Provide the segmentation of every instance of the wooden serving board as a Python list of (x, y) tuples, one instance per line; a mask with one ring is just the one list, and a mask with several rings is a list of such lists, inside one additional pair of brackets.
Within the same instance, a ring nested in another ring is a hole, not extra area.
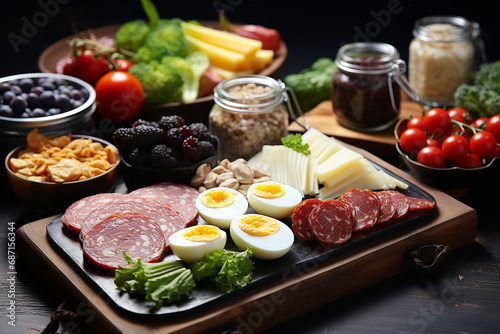
[(47, 238), (47, 224), (56, 217), (50, 217), (24, 225), (18, 230), (19, 242), (19, 254), (40, 276), (66, 299), (70, 298), (76, 301), (82, 317), (90, 329), (101, 332), (116, 333), (196, 333), (212, 329), (215, 333), (227, 330), (246, 332), (257, 332), (267, 329), (413, 267), (415, 263), (407, 256), (410, 252), (424, 245), (433, 244), (447, 245), (453, 250), (473, 242), (476, 234), (477, 216), (473, 209), (440, 191), (426, 185), (400, 170), (365, 151), (354, 148), (369, 159), (423, 189), (436, 199), (436, 208), (427, 221), (388, 234), (343, 253), (321, 264), (308, 263), (307, 267), (286, 271), (280, 278), (205, 310), (179, 318), (171, 319), (157, 318), (139, 319), (117, 309), (95, 285), (89, 283), (67, 259), (50, 244)]
[[(319, 104), (304, 115), (306, 121), (309, 126), (317, 129), (326, 134), (358, 147), (361, 147), (373, 153), (378, 153), (389, 156), (394, 156), (398, 154), (395, 148), (396, 140), (394, 134), (394, 129), (395, 125), (399, 119), (409, 118), (413, 115), (417, 115), (422, 113), (422, 106), (414, 102), (406, 100), (401, 102), (400, 114), (398, 120), (391, 126), (383, 131), (375, 132), (360, 132), (348, 129), (339, 124), (338, 120), (333, 111), (332, 102), (328, 100)], [(289, 131), (298, 132), (304, 132), (304, 128), (300, 126), (297, 122), (292, 122), (289, 127)], [(300, 124), (304, 124), (301, 117), (297, 120)]]

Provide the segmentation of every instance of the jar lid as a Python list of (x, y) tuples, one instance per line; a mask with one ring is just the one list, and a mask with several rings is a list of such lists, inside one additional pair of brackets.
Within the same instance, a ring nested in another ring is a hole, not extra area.
[(392, 45), (378, 42), (364, 42), (360, 43), (352, 43), (344, 45), (339, 50), (335, 62), (340, 69), (356, 73), (371, 74), (375, 74), (388, 73), (392, 71), (392, 65), (399, 60), (399, 52)]
[(469, 40), (473, 38), (473, 26), (471, 22), (463, 17), (455, 16), (427, 16), (416, 21), (413, 31), (414, 37), (427, 42), (452, 43)]
[[(284, 99), (283, 93), (284, 87), (283, 83), (270, 77), (259, 75), (251, 75), (249, 76), (231, 78), (221, 81), (214, 89), (214, 102), (222, 108), (228, 110), (235, 112), (248, 113), (258, 113), (270, 111), (275, 109), (283, 103)], [(231, 90), (235, 89), (239, 86), (241, 87), (252, 84), (266, 88), (271, 88), (264, 92), (257, 94), (253, 94), (249, 97), (243, 97), (231, 94)]]

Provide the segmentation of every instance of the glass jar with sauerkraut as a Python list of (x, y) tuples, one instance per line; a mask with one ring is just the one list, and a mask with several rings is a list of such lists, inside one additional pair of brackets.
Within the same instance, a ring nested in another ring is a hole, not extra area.
[(451, 16), (431, 16), (422, 18), (416, 22), (413, 31), (414, 38), (410, 44), (409, 51), (409, 80), (411, 85), (419, 95), (422, 103), (432, 107), (449, 105), (453, 104), (455, 91), (462, 84), (470, 80), (475, 65), (484, 54), (480, 37), (480, 29), (478, 24), (461, 17)]
[(294, 118), (293, 112), (290, 104), (286, 105), (289, 100), (287, 93), (290, 89), (286, 87), (282, 81), (259, 75), (250, 75), (252, 76), (238, 77), (224, 80), (217, 85), (214, 90), (214, 105), (209, 115), (209, 127), (211, 132), (218, 137), (220, 142), (219, 159), (228, 159), (232, 161), (241, 158), (248, 160), (261, 150), (264, 145), (270, 145), (281, 144), (281, 138), (287, 135), (289, 120), (289, 113)]

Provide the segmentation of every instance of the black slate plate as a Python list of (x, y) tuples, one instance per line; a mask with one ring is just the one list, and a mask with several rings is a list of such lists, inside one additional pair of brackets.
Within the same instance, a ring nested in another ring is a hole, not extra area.
[[(78, 236), (64, 227), (59, 216), (47, 224), (48, 239), (69, 261), (100, 293), (106, 300), (131, 316), (162, 318), (186, 316), (199, 312), (228, 300), (234, 299), (241, 294), (255, 289), (267, 283), (283, 281), (302, 272), (308, 272), (319, 267), (327, 261), (345, 252), (392, 233), (400, 229), (409, 227), (415, 224), (425, 224), (436, 209), (429, 210), (417, 210), (408, 212), (406, 216), (376, 225), (368, 230), (354, 232), (350, 240), (342, 245), (329, 245), (313, 241), (305, 242), (296, 239), (289, 253), (277, 260), (261, 260), (255, 259), (254, 277), (251, 283), (243, 289), (228, 293), (222, 293), (218, 291), (208, 282), (200, 282), (193, 290), (191, 294), (180, 302), (158, 308), (153, 308), (153, 304), (121, 292), (116, 287), (113, 281), (114, 271), (102, 269), (84, 258)], [(403, 193), (408, 196), (436, 201), (431, 195), (415, 185), (404, 180), (410, 186)], [(237, 250), (229, 235), (226, 249)], [(165, 256), (164, 261), (179, 259), (169, 251)], [(402, 181), (400, 177), (372, 162), (377, 169), (381, 169)], [(291, 217), (282, 220), (291, 228)]]

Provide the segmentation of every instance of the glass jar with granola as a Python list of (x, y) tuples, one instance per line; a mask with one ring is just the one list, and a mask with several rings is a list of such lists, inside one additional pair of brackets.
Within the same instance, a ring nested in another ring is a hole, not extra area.
[(482, 51), (479, 25), (464, 18), (452, 16), (429, 16), (416, 21), (413, 31), (414, 38), (410, 44), (409, 51), (409, 81), (421, 98), (421, 102), (432, 107), (452, 105), (454, 100), (454, 93), (460, 85), (470, 80), (475, 62), (475, 56), (482, 57)]
[(282, 82), (266, 76), (253, 75), (249, 76), (227, 79), (218, 84), (214, 90), (214, 105), (209, 115), (209, 127), (211, 132), (219, 138), (220, 145), (219, 152), (219, 159), (228, 159), (232, 161), (239, 158), (249, 159), (261, 150), (265, 144), (281, 144), (281, 138), (287, 135), (287, 128), (289, 123), (288, 112), (284, 104), (285, 96), (285, 88)]

